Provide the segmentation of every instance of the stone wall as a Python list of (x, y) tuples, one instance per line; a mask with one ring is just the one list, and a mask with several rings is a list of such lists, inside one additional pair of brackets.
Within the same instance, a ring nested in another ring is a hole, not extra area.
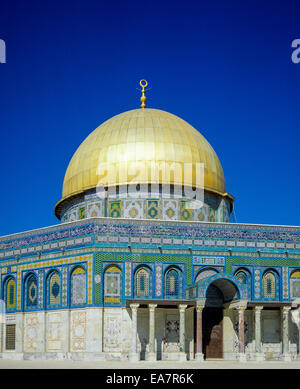
[[(18, 359), (61, 359), (68, 358), (72, 359), (127, 360), (129, 354), (132, 350), (132, 341), (134, 334), (132, 326), (131, 308), (101, 308), (44, 311), (1, 315), (2, 324), (1, 339), (1, 354), (3, 358)], [(158, 360), (174, 360), (178, 358), (179, 348), (179, 312), (177, 308), (171, 309), (155, 308), (155, 348)], [(279, 360), (282, 358), (281, 310), (261, 310), (262, 350), (266, 359)], [(238, 355), (238, 314), (236, 309), (226, 308), (223, 312), (223, 358), (229, 360), (236, 360)], [(146, 359), (149, 352), (149, 308), (139, 308), (137, 318), (137, 349), (141, 360)], [(248, 360), (255, 360), (255, 342), (254, 313), (252, 309), (246, 309), (245, 314), (245, 351)], [(185, 313), (185, 350), (188, 359), (192, 360), (194, 356), (194, 308), (188, 308)], [(292, 359), (296, 359), (299, 349), (298, 326), (299, 311), (293, 311), (289, 316), (289, 352)], [(6, 350), (6, 324), (16, 324), (16, 335), (15, 350)]]
[[(128, 358), (132, 345), (133, 329), (132, 327), (131, 308), (83, 308), (85, 309), (43, 311), (11, 314), (2, 319), (3, 333), (1, 346), (2, 358), (24, 359), (62, 359), (66, 358), (77, 359), (123, 360)], [(155, 313), (155, 346), (158, 359), (176, 359), (179, 351), (179, 313), (177, 309), (168, 309), (156, 308)], [(137, 323), (138, 349), (141, 359), (146, 359), (149, 351), (149, 309), (139, 307)], [(189, 359), (193, 359), (193, 309), (186, 309), (186, 326), (185, 330), (186, 340), (186, 350)], [(15, 350), (6, 350), (5, 343), (5, 332), (6, 324), (16, 324), (16, 345)], [(168, 320), (170, 332), (166, 331)]]

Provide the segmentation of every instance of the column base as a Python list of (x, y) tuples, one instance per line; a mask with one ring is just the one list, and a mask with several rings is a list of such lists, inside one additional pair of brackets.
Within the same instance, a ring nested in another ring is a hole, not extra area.
[(179, 361), (186, 361), (187, 359), (187, 357), (186, 353), (183, 352), (179, 352), (178, 356), (179, 354)]
[(157, 359), (156, 353), (154, 352), (150, 352), (146, 354), (146, 360), (150, 362), (156, 361)]
[(132, 353), (129, 353), (129, 362), (138, 362), (140, 360), (139, 355), (139, 353), (134, 352), (130, 352)]
[(6, 360), (21, 360), (25, 359), (23, 353), (7, 352), (3, 351), (5, 352), (0, 353), (0, 358)]
[(255, 361), (264, 361), (265, 359), (265, 357), (264, 353), (255, 353), (254, 356)]
[(195, 360), (198, 361), (203, 362), (204, 360), (204, 354), (202, 353), (196, 353), (195, 356)]
[(241, 362), (246, 362), (247, 360), (246, 354), (244, 353), (238, 353), (238, 360)]
[[(86, 360), (93, 361), (99, 360), (100, 361), (105, 361), (106, 359), (106, 354), (102, 352), (97, 353), (89, 352), (69, 352), (64, 354), (62, 353), (56, 353), (48, 352), (50, 353), (45, 353), (46, 357), (46, 359), (69, 359), (75, 361), (82, 361)], [(29, 357), (26, 359), (34, 359)]]
[(283, 361), (287, 361), (288, 362), (292, 360), (291, 355), (288, 353), (283, 353), (282, 355), (281, 353), (281, 358), (279, 358)]

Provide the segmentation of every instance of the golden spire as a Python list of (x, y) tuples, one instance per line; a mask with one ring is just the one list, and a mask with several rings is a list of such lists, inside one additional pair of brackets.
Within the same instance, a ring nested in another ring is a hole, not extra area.
[(142, 95), (140, 99), (140, 100), (142, 104), (141, 103), (141, 108), (145, 108), (146, 106), (145, 101), (146, 103), (145, 88), (147, 87), (148, 83), (146, 80), (143, 79), (139, 81), (141, 82), (139, 83), (142, 88)]

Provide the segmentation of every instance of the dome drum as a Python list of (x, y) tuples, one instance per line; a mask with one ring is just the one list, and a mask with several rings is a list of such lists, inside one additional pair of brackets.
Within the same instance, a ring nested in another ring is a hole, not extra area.
[(146, 192), (140, 192), (138, 196), (133, 197), (131, 192), (129, 195), (125, 187), (119, 187), (116, 194), (106, 190), (104, 196), (99, 197), (95, 191), (88, 190), (85, 194), (76, 195), (68, 199), (61, 203), (60, 208), (57, 207), (58, 217), (64, 222), (74, 221), (85, 218), (96, 217), (109, 217), (143, 219), (177, 220), (215, 222), (230, 222), (230, 216), (232, 205), (231, 199), (205, 191), (203, 199), (203, 202), (196, 201), (182, 195), (181, 191), (170, 195), (161, 191), (156, 193)]

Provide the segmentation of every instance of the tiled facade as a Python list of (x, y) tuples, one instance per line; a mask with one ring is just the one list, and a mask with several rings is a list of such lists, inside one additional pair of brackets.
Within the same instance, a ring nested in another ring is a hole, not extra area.
[[(90, 218), (0, 238), (1, 299), (5, 300), (7, 315), (2, 317), (5, 323), (16, 324), (15, 350), (8, 350), (5, 346), (5, 330), (1, 344), (3, 357), (16, 358), (30, 357), (34, 354), (42, 358), (53, 357), (82, 359), (94, 358), (105, 359), (127, 359), (132, 353), (132, 346), (127, 335), (135, 329), (130, 305), (142, 302), (142, 306), (137, 308), (137, 351), (143, 358), (152, 355), (149, 346), (149, 312), (146, 305), (155, 304), (155, 352), (157, 358), (171, 359), (182, 352), (180, 344), (180, 325), (182, 318), (178, 309), (171, 309), (159, 304), (176, 299), (178, 307), (186, 303), (185, 320), (186, 333), (184, 350), (188, 358), (194, 358), (194, 323), (192, 317), (196, 306), (205, 301), (210, 285), (226, 281), (235, 287), (236, 294), (232, 299), (232, 304), (246, 303), (244, 320), (245, 340), (245, 354), (248, 359), (255, 358), (255, 334), (253, 308), (257, 303), (263, 306), (261, 317), (262, 352), (266, 358), (281, 359), (287, 353), (282, 351), (282, 321), (286, 317), (274, 306), (291, 308), (288, 314), (289, 358), (298, 358), (299, 348), (299, 317), (298, 304), (300, 297), (298, 277), (300, 270), (300, 228), (296, 227), (156, 220), (141, 220), (114, 218)], [(237, 350), (238, 310), (228, 306), (224, 311), (224, 331), (227, 335), (223, 350), (224, 358), (236, 358), (240, 354)], [(136, 295), (136, 273), (143, 267), (148, 271), (148, 290), (141, 296)], [(171, 269), (178, 273), (178, 284), (176, 297), (167, 293), (167, 273)]]

